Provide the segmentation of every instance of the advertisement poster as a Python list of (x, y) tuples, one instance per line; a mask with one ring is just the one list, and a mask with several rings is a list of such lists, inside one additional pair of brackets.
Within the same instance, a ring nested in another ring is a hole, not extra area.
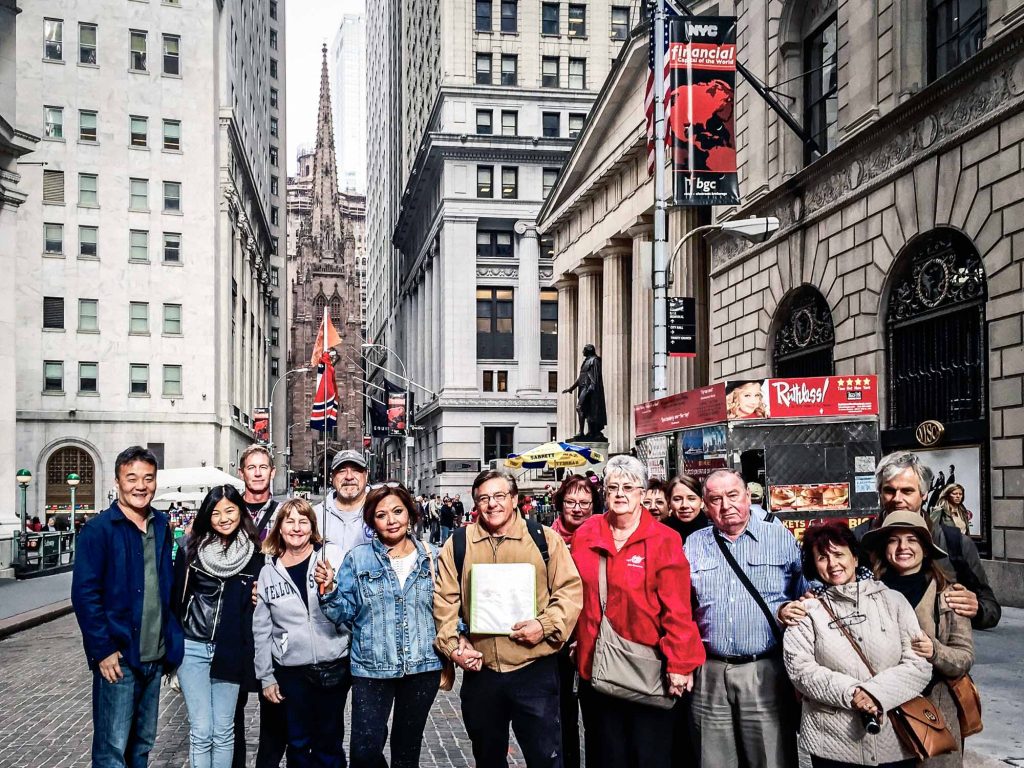
[(638, 442), (638, 457), (647, 465), (649, 477), (653, 479), (666, 479), (668, 475), (669, 445), (669, 437), (665, 435), (658, 435)]
[(878, 414), (877, 376), (872, 375), (852, 376), (814, 377), (794, 379), (733, 380), (726, 383), (726, 413), (729, 420), (814, 418), (823, 417), (873, 416)]
[(270, 441), (269, 426), (269, 409), (265, 408), (254, 408), (252, 417), (253, 421), (253, 430), (256, 441), (266, 443)]
[(849, 528), (854, 529), (859, 525), (874, 518), (874, 514), (867, 516), (849, 517), (805, 518), (781, 519), (782, 524), (795, 536), (798, 542), (802, 542), (805, 531), (810, 527), (828, 522), (844, 522)]
[(407, 392), (403, 390), (391, 390), (389, 387), (388, 397), (387, 424), (388, 434), (393, 436), (404, 434), (406, 429), (407, 407)]
[(688, 391), (640, 404), (634, 407), (635, 433), (639, 436), (677, 430), (685, 427), (725, 420), (725, 385), (721, 383)]
[(697, 330), (696, 307), (696, 299), (691, 297), (668, 297), (668, 353), (670, 357), (696, 357), (696, 338)]
[(766, 380), (742, 380), (728, 382), (726, 386), (726, 414), (728, 419), (733, 420), (758, 419), (767, 418), (769, 414), (764, 395)]
[(666, 104), (668, 139), (672, 155), (674, 204), (685, 206), (733, 205), (740, 202), (738, 185), (735, 122), (734, 117), (736, 70), (736, 17), (701, 17), (669, 19), (669, 43), (666, 65), (669, 70), (669, 93)]
[(846, 510), (850, 508), (849, 500), (850, 490), (849, 483), (822, 483), (824, 484), (769, 485), (769, 509), (774, 512), (817, 512)]
[(972, 536), (978, 537), (982, 536), (981, 515), (981, 480), (980, 473), (981, 455), (979, 446), (963, 446), (947, 448), (911, 450), (932, 470), (934, 478), (925, 506), (930, 510), (937, 503), (940, 493), (945, 486), (955, 483), (964, 488), (964, 503), (969, 513), (969, 531)]
[(726, 430), (724, 424), (688, 430), (683, 432), (680, 438), (680, 454), (682, 458), (682, 472), (703, 481), (713, 470), (728, 467), (726, 451)]

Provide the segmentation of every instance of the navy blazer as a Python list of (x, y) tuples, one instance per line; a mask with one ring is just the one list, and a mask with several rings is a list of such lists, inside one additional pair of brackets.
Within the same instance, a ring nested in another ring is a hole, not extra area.
[[(122, 654), (122, 663), (132, 667), (140, 666), (140, 630), (143, 612), (144, 560), (142, 538), (136, 525), (125, 516), (115, 501), (109, 508), (86, 524), (77, 535), (72, 591), (72, 603), (82, 634), (85, 651), (90, 668), (95, 669), (100, 661), (117, 651)], [(162, 623), (165, 649), (164, 667), (169, 671), (178, 666), (183, 659), (183, 633), (170, 605), (173, 576), (171, 554), (173, 543), (166, 515), (153, 508), (152, 513), (155, 540)]]

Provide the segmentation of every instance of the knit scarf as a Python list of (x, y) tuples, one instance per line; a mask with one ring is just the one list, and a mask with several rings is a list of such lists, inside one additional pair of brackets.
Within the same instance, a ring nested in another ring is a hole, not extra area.
[(576, 531), (570, 531), (565, 528), (562, 518), (558, 515), (552, 525), (552, 530), (559, 534), (570, 548)]
[(882, 576), (882, 581), (887, 587), (904, 595), (910, 605), (916, 608), (923, 597), (929, 585), (929, 574), (922, 569), (915, 573), (901, 575), (891, 568)]
[(255, 545), (248, 537), (239, 532), (228, 546), (224, 547), (219, 537), (213, 539), (204, 544), (197, 553), (198, 558), (204, 570), (214, 576), (224, 579), (232, 577), (240, 573), (252, 556)]

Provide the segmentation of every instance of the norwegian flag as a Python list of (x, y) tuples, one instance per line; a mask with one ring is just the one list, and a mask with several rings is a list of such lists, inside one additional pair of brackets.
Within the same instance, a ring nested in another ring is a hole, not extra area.
[(322, 432), (333, 429), (337, 423), (338, 410), (337, 405), (337, 389), (334, 370), (329, 355), (325, 352), (321, 357), (317, 369), (317, 379), (316, 392), (310, 418), (310, 428)]
[[(655, 75), (654, 70), (655, 50), (655, 25), (652, 18), (650, 26), (650, 34), (648, 50), (649, 56), (649, 67), (645, 90), (645, 109), (647, 134), (648, 174), (653, 176), (655, 168)], [(674, 9), (670, 3), (665, 3), (666, 21), (664, 25), (664, 36), (661, 42), (664, 55), (664, 67), (662, 75), (666, 127), (669, 123), (669, 108), (668, 99), (671, 83), (668, 61), (669, 37), (669, 20), (681, 15)], [(666, 129), (666, 144), (670, 133)]]

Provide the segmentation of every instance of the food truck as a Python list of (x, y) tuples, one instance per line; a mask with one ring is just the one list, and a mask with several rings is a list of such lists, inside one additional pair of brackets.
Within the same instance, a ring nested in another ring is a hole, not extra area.
[(808, 524), (825, 519), (840, 519), (853, 526), (878, 513), (878, 499), (874, 484), (874, 469), (880, 454), (877, 377), (871, 374), (790, 379), (766, 379), (727, 381), (644, 403), (634, 407), (637, 452), (655, 478), (684, 472), (703, 481), (716, 468), (733, 468), (741, 472), (747, 482), (757, 482), (765, 489), (764, 507), (778, 516), (799, 538)]

